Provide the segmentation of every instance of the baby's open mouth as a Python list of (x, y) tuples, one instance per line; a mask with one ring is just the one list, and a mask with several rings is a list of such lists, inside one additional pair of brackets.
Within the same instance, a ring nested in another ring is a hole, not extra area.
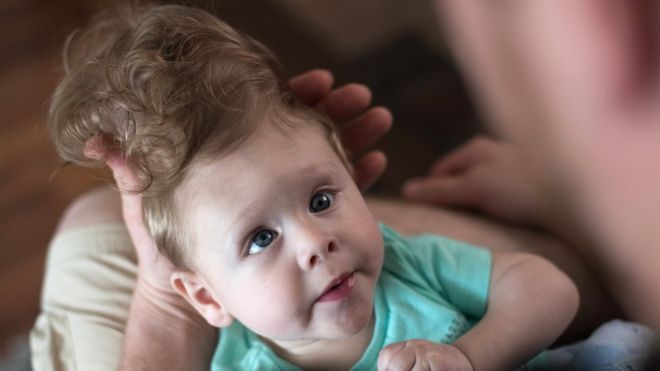
[(341, 300), (348, 296), (351, 292), (354, 286), (355, 282), (354, 274), (352, 273), (347, 273), (340, 276), (329, 284), (326, 289), (317, 300), (317, 302), (321, 302), (336, 301)]

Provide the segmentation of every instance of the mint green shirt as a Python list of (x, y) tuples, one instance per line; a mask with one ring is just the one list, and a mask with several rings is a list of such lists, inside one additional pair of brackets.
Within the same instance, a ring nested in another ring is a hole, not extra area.
[[(422, 235), (405, 239), (387, 226), (380, 225), (385, 244), (383, 270), (376, 286), (374, 299), (375, 326), (372, 340), (360, 360), (353, 366), (352, 370), (375, 370), (379, 351), (388, 344), (413, 339), (422, 339), (443, 343), (451, 343), (472, 327), (485, 313), (487, 307), (488, 293), (492, 262), (490, 251), (464, 243), (435, 235)], [(300, 368), (281, 359), (254, 333), (236, 321), (232, 326), (222, 330), (219, 343), (211, 365), (212, 371), (245, 370), (300, 370)]]

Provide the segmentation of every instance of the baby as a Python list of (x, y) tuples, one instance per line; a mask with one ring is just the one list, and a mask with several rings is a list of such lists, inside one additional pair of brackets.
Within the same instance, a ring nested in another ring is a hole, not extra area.
[[(161, 252), (179, 268), (171, 277), (172, 287), (212, 325), (223, 329), (212, 365), (212, 370), (299, 369), (409, 370), (414, 369), (483, 370), (510, 370), (530, 360), (558, 337), (576, 312), (578, 301), (575, 285), (555, 267), (539, 257), (514, 253), (495, 253), (459, 242), (429, 235), (406, 238), (374, 220), (352, 178), (350, 167), (333, 123), (310, 108), (296, 102), (287, 91), (280, 65), (268, 49), (204, 11), (173, 5), (146, 7), (99, 18), (93, 27), (77, 38), (66, 75), (53, 96), (49, 125), (57, 150), (65, 160), (87, 166), (99, 162), (84, 156), (85, 146), (91, 138), (119, 150), (141, 180), (145, 224)], [(534, 358), (527, 366), (543, 365), (543, 356)]]

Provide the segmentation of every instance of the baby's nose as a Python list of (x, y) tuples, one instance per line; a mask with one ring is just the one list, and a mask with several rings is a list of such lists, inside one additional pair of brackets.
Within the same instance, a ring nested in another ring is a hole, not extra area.
[(308, 229), (305, 234), (306, 236), (298, 240), (299, 245), (298, 250), (298, 262), (301, 268), (305, 270), (311, 269), (327, 260), (331, 253), (335, 252), (337, 249), (337, 243), (334, 237), (330, 234), (319, 229)]

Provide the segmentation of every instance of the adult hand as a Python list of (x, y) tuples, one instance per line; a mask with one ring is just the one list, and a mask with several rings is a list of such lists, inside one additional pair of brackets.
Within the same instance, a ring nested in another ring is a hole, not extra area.
[(206, 369), (215, 345), (216, 331), (171, 288), (169, 281), (174, 268), (170, 261), (159, 253), (143, 222), (142, 197), (138, 192), (142, 186), (124, 157), (112, 142), (103, 136), (96, 136), (88, 141), (84, 152), (87, 157), (102, 160), (111, 169), (121, 196), (123, 217), (138, 257), (138, 276), (125, 330), (120, 370), (159, 370), (165, 368), (173, 370), (198, 370)]
[(304, 103), (314, 107), (328, 116), (340, 125), (341, 140), (349, 155), (353, 154), (353, 176), (360, 189), (365, 190), (384, 172), (386, 164), (386, 157), (381, 151), (367, 151), (367, 149), (379, 139), (390, 129), (392, 122), (392, 115), (385, 107), (372, 107), (367, 109), (371, 102), (371, 92), (366, 86), (358, 84), (349, 84), (332, 90), (333, 80), (332, 74), (326, 70), (313, 70), (292, 78), (289, 83), (291, 91)]
[(378, 359), (377, 366), (379, 371), (423, 371), (427, 370), (468, 371), (472, 371), (473, 367), (464, 353), (455, 346), (430, 342), (423, 340), (410, 340), (408, 341), (391, 344), (381, 350)]
[(430, 203), (436, 205), (472, 208), (502, 219), (518, 223), (532, 225), (543, 225), (547, 214), (549, 195), (543, 193), (544, 182), (538, 182), (527, 168), (518, 149), (513, 145), (504, 141), (491, 139), (484, 136), (477, 136), (459, 148), (437, 160), (432, 166), (426, 176), (409, 179), (402, 188), (403, 197), (414, 201)]
[(145, 284), (160, 295), (174, 294), (169, 285), (169, 278), (175, 267), (159, 253), (143, 222), (142, 197), (138, 191), (142, 188), (142, 184), (137, 178), (124, 157), (108, 138), (97, 136), (87, 141), (84, 153), (87, 157), (102, 160), (111, 170), (121, 197), (122, 212), (124, 220), (138, 257), (139, 276), (140, 282)]

